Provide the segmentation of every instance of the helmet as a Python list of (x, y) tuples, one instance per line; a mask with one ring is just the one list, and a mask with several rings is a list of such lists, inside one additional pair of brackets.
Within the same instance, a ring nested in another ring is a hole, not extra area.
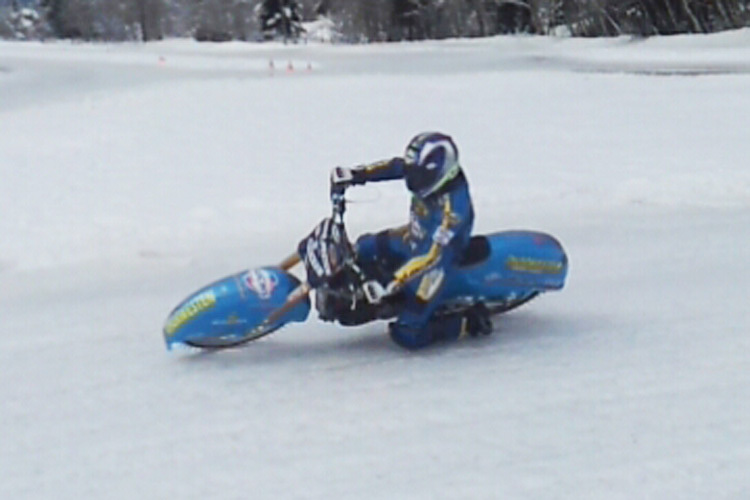
[(441, 133), (429, 132), (418, 135), (412, 139), (408, 145), (404, 156), (405, 164), (405, 176), (408, 189), (420, 198), (426, 198), (440, 189), (448, 182), (457, 176), (460, 171), (460, 166), (458, 160), (458, 151), (451, 137)]

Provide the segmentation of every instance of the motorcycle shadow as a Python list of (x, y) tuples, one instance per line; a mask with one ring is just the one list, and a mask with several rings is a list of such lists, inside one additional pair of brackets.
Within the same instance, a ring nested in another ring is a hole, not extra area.
[(514, 312), (493, 319), (494, 329), (491, 335), (479, 337), (468, 337), (453, 341), (440, 342), (419, 350), (407, 350), (395, 344), (389, 337), (385, 323), (355, 328), (338, 328), (333, 333), (317, 328), (312, 333), (307, 329), (295, 327), (238, 347), (223, 350), (205, 351), (194, 349), (184, 360), (191, 363), (205, 363), (265, 365), (291, 363), (313, 363), (330, 359), (341, 360), (381, 359), (442, 358), (454, 352), (462, 353), (503, 356), (524, 351), (533, 351), (571, 340), (570, 338), (598, 328), (600, 322), (592, 317), (590, 321), (565, 314), (555, 314), (527, 310)]

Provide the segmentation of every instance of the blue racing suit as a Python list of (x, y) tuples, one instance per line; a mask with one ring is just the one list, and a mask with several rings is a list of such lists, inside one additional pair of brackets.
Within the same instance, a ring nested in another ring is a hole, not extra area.
[[(474, 213), (465, 175), (461, 172), (435, 193), (422, 200), (414, 195), (411, 204), (409, 225), (401, 228), (361, 236), (356, 243), (357, 261), (366, 268), (370, 265), (379, 265), (393, 270), (393, 279), (403, 295), (403, 305), (395, 322), (389, 325), (391, 338), (401, 346), (412, 349), (423, 347), (441, 339), (457, 338), (461, 332), (461, 317), (442, 317), (439, 322), (431, 319), (433, 314), (442, 301), (444, 285), (450, 278), (469, 243), (474, 219)], [(357, 172), (357, 183), (400, 179), (404, 178), (404, 161), (401, 157), (362, 167)]]

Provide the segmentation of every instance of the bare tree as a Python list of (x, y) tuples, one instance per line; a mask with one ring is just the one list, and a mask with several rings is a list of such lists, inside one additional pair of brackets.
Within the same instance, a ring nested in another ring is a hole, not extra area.
[(159, 40), (163, 38), (163, 30), (162, 21), (164, 14), (165, 7), (162, 0), (135, 0), (134, 7), (136, 11), (137, 21), (140, 28), (141, 39), (145, 42), (155, 40)]

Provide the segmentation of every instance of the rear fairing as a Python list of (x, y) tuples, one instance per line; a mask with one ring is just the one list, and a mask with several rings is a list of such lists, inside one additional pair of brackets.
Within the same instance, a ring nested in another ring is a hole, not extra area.
[(534, 292), (538, 293), (563, 288), (567, 276), (568, 266), (567, 255), (558, 241), (548, 234), (534, 231), (504, 231), (486, 235), (490, 249), (488, 257), (478, 263), (458, 269), (447, 283), (444, 297), (447, 302), (465, 299), (472, 301), (480, 300), (490, 303), (514, 300)]

